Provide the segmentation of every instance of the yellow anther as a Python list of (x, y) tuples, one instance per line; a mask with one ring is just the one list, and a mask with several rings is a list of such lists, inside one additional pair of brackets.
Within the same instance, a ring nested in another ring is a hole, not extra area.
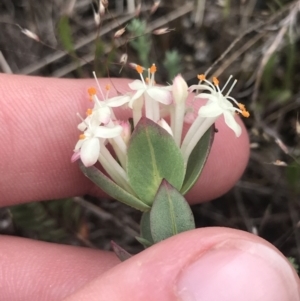
[(198, 76), (197, 74), (197, 78), (201, 81), (204, 81), (206, 78), (207, 77), (203, 74), (199, 74)]
[(156, 66), (154, 65), (156, 64), (152, 64), (152, 66), (150, 68), (150, 73), (152, 74), (156, 72), (157, 70)]
[(86, 138), (87, 137), (83, 134), (80, 134), (79, 136), (79, 140), (82, 140)]
[(217, 86), (219, 85), (219, 79), (218, 81), (217, 77), (213, 77), (213, 79), (212, 80), (214, 85)]
[(108, 92), (111, 88), (110, 84), (107, 84), (105, 87), (105, 88)]
[(90, 109), (87, 109), (86, 114), (88, 116), (92, 114), (92, 109), (88, 108)]
[(92, 97), (92, 96), (96, 95), (97, 91), (96, 88), (92, 87), (91, 86), (88, 90), (88, 94)]
[(143, 72), (143, 67), (142, 67), (139, 65), (136, 66), (136, 71), (140, 74), (144, 73)]

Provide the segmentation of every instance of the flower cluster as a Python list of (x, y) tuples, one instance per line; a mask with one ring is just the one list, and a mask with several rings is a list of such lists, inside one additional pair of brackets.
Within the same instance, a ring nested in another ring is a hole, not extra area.
[[(155, 79), (156, 67), (154, 63), (148, 70), (138, 65), (134, 67), (141, 78), (128, 84), (131, 92), (120, 96), (109, 98), (110, 85), (105, 86), (106, 93), (103, 93), (99, 83), (97, 82), (98, 89), (101, 95), (101, 101), (97, 95), (97, 90), (93, 87), (88, 89), (89, 96), (94, 105), (92, 109), (88, 109), (85, 118), (80, 117), (82, 122), (77, 126), (81, 132), (72, 157), (72, 162), (80, 158), (86, 167), (93, 166), (98, 160), (114, 181), (129, 192), (131, 189), (128, 183), (126, 171), (126, 159), (127, 147), (131, 134), (131, 126), (128, 121), (117, 120), (113, 108), (124, 106), (132, 110), (134, 128), (143, 115), (157, 123), (172, 135), (176, 144), (180, 149), (186, 165), (192, 151), (205, 132), (212, 126), (219, 117), (223, 115), (226, 125), (232, 129), (237, 137), (241, 135), (241, 128), (235, 118), (236, 112), (248, 118), (249, 114), (244, 106), (228, 95), (236, 83), (235, 80), (225, 95), (224, 91), (231, 80), (231, 76), (221, 90), (217, 78), (213, 78), (212, 82), (208, 81), (204, 75), (198, 75), (199, 84), (188, 87), (181, 75), (176, 76), (171, 86), (156, 86)], [(195, 98), (207, 99), (207, 103), (198, 110), (197, 115), (184, 138), (182, 138), (182, 131), (186, 113), (187, 113), (186, 102), (189, 92), (196, 91)], [(111, 154), (107, 147), (108, 142), (116, 153), (117, 161)], [(168, 123), (162, 116), (167, 116)], [(145, 71), (148, 77), (142, 76)]]

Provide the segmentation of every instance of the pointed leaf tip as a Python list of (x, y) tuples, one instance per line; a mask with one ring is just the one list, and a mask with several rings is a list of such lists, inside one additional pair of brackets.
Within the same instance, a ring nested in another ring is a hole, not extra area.
[(165, 180), (163, 180), (156, 196), (152, 207), (150, 213), (150, 222), (151, 232), (153, 239), (155, 243), (180, 233), (188, 230), (195, 229), (195, 224), (193, 215), (191, 209), (189, 205), (183, 196), (171, 185)]

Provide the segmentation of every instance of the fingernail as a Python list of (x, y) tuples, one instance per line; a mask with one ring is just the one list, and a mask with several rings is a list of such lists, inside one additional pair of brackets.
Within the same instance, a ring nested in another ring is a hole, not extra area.
[(274, 250), (266, 246), (251, 242), (236, 243), (231, 241), (209, 250), (197, 260), (183, 270), (180, 276), (177, 285), (177, 295), (181, 301), (250, 301), (300, 301), (299, 287), (299, 283), (292, 268), (283, 257), (282, 257)]

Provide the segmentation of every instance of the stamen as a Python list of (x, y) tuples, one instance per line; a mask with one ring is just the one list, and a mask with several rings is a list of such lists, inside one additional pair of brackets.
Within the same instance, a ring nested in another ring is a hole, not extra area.
[(157, 69), (155, 65), (156, 64), (152, 64), (151, 68), (150, 69), (150, 73), (153, 74), (157, 71)]
[(112, 88), (111, 87), (108, 83), (105, 87), (106, 91), (108, 91)]
[(97, 88), (91, 87), (88, 89), (88, 93), (91, 98), (93, 96), (96, 95), (97, 92), (96, 89)]
[(197, 78), (201, 81), (204, 81), (206, 78), (207, 77), (203, 74), (199, 74), (198, 76), (197, 74)]
[(226, 94), (225, 98), (226, 97), (229, 95), (236, 84), (237, 82), (237, 80), (234, 80), (234, 81), (230, 88)]
[[(230, 81), (233, 76), (231, 75), (230, 75), (227, 81), (223, 87), (221, 91), (222, 92), (223, 92)], [(229, 94), (228, 92), (227, 95)]]
[(240, 110), (245, 111), (246, 109), (245, 110), (245, 105), (241, 103), (238, 103), (238, 106)]
[(76, 113), (76, 114), (87, 127), (88, 127), (88, 125), (86, 121), (85, 121), (79, 113)]
[(91, 115), (93, 111), (91, 111), (93, 110), (89, 108), (88, 110), (87, 108), (86, 114), (87, 116)]
[(216, 86), (219, 86), (219, 79), (218, 81), (217, 77), (213, 77), (212, 82), (213, 80), (213, 84)]
[(87, 137), (83, 134), (80, 134), (79, 136), (79, 140), (82, 140), (86, 138)]
[(241, 115), (242, 113), (243, 117), (247, 118), (251, 115), (250, 114), (248, 111), (244, 110), (242, 110)]
[(136, 71), (140, 74), (142, 74), (144, 69), (142, 69), (144, 68), (139, 65), (136, 66)]
[(146, 77), (145, 80), (146, 83), (149, 83), (150, 80), (149, 77)]
[[(99, 90), (101, 94), (103, 101), (105, 98), (105, 97), (102, 90), (98, 80), (95, 72), (93, 72), (93, 75), (95, 79)], [(96, 100), (98, 100), (97, 98)]]

